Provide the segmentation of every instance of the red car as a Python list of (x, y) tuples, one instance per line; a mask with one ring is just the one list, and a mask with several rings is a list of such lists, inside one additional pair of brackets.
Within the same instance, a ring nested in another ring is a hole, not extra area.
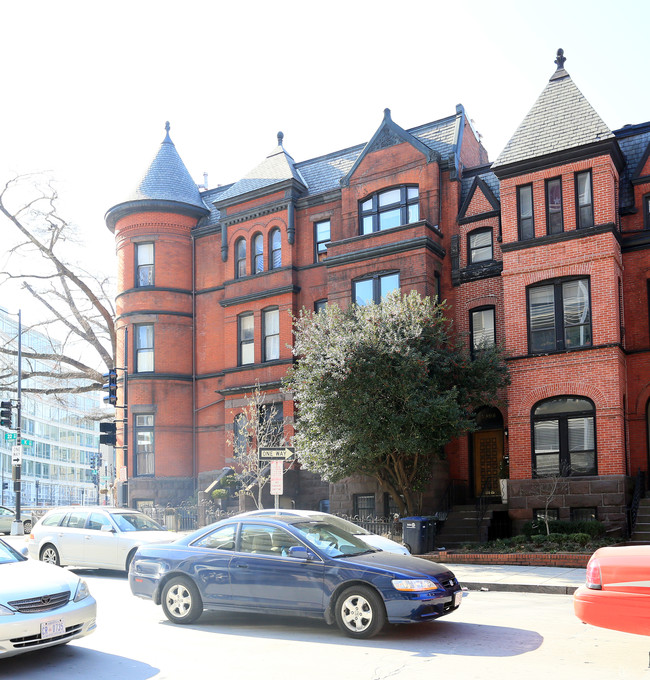
[(585, 623), (605, 628), (644, 635), (650, 635), (650, 545), (609, 547), (599, 549), (592, 555), (587, 566), (586, 584), (577, 589), (574, 595), (574, 610), (577, 617)]

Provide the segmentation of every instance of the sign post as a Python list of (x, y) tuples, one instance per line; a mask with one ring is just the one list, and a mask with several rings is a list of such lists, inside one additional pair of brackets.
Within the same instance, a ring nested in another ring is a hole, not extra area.
[(283, 483), (284, 465), (285, 461), (295, 460), (295, 447), (258, 447), (258, 458), (260, 463), (269, 463), (271, 472), (270, 479), (270, 492), (274, 497), (274, 508), (279, 510), (279, 499), (283, 492)]

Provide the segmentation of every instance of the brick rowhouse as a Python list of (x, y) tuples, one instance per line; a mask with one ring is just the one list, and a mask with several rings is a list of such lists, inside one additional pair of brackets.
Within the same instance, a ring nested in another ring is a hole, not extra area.
[[(649, 250), (650, 246), (650, 122), (610, 131), (575, 85), (559, 50), (553, 75), (497, 160), (493, 164), (461, 105), (449, 117), (406, 130), (392, 120), (389, 110), (367, 143), (297, 163), (286, 150), (281, 132), (273, 149), (244, 179), (214, 188), (197, 188), (168, 134), (133, 195), (107, 212), (106, 223), (115, 234), (119, 265), (117, 307), (118, 365), (128, 367), (128, 425), (118, 442), (118, 461), (128, 474), (122, 501), (129, 504), (178, 502), (205, 488), (234, 461), (231, 445), (236, 420), (257, 382), (278, 410), (289, 438), (295, 413), (291, 395), (282, 392), (281, 380), (291, 362), (291, 314), (329, 304), (378, 301), (382, 291), (397, 287), (448, 300), (455, 329), (476, 352), (484, 341), (503, 346), (512, 382), (498, 403), (477, 413), (478, 430), (449, 444), (424, 501), (425, 514), (437, 511), (446, 497), (456, 504), (501, 500), (514, 532), (548, 506), (558, 519), (601, 519), (613, 530), (623, 531), (635, 477), (648, 471), (648, 406), (650, 398)], [(282, 503), (347, 513), (385, 515), (393, 510), (387, 497), (371, 479), (355, 478), (330, 486), (302, 469), (290, 477)], [(502, 457), (509, 458), (509, 477), (504, 489), (497, 483)]]

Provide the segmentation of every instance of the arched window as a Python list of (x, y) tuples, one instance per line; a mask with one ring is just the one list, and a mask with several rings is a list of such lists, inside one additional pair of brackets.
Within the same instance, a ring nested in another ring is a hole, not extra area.
[(240, 278), (246, 276), (246, 242), (244, 238), (237, 239), (235, 246), (235, 278)]
[(260, 234), (256, 234), (253, 239), (253, 262), (252, 273), (257, 274), (263, 272), (264, 268), (263, 257), (263, 236)]
[(270, 244), (269, 269), (276, 269), (281, 267), (281, 234), (280, 229), (276, 228), (271, 231), (269, 240)]
[(551, 477), (577, 475), (597, 475), (595, 431), (595, 408), (593, 402), (587, 398), (576, 396), (560, 396), (539, 402), (532, 410), (532, 465), (534, 477)]

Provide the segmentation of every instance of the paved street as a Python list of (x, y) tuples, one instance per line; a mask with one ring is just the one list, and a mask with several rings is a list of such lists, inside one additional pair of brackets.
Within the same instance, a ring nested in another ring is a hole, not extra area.
[(0, 664), (0, 677), (13, 679), (74, 680), (185, 680), (190, 677), (230, 677), (239, 680), (277, 680), (300, 676), (315, 680), (376, 680), (396, 677), (406, 680), (440, 677), (484, 680), (489, 677), (560, 680), (587, 677), (591, 680), (632, 680), (650, 677), (649, 662), (650, 639), (586, 626), (574, 617), (570, 595), (473, 591), (466, 596), (459, 612), (435, 623), (390, 628), (370, 641), (352, 641), (337, 630), (317, 621), (209, 613), (189, 628), (168, 624), (160, 608), (131, 596), (124, 574), (78, 570), (88, 581), (99, 608), (97, 632), (83, 640), (55, 649), (7, 659)]

